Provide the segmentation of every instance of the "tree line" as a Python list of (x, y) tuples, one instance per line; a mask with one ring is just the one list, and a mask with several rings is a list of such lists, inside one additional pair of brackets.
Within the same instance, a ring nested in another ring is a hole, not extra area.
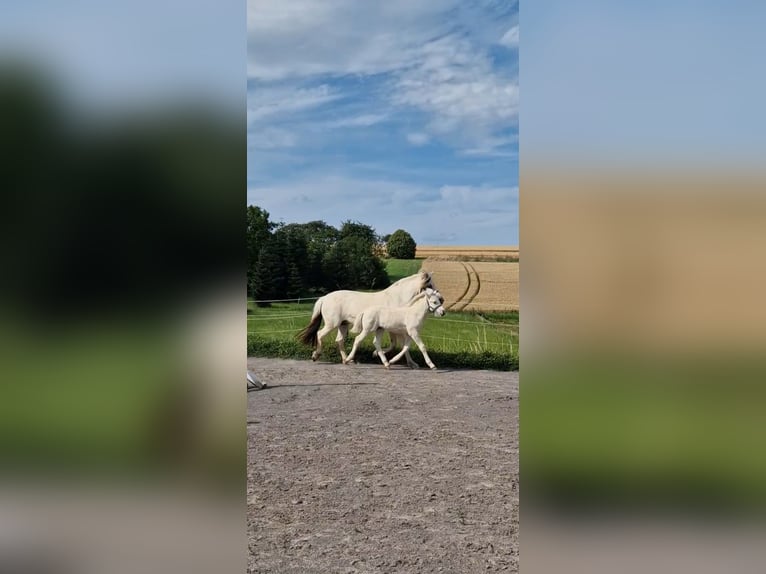
[(398, 230), (391, 235), (380, 237), (371, 226), (355, 221), (344, 221), (339, 229), (319, 220), (306, 223), (279, 223), (271, 221), (267, 211), (257, 206), (247, 206), (247, 233), (248, 265), (247, 276), (248, 296), (257, 300), (288, 299), (313, 296), (340, 289), (379, 290), (388, 287), (390, 283), (382, 257), (388, 249), (393, 248), (395, 256), (406, 255), (400, 258), (414, 258), (415, 243), (406, 231)]

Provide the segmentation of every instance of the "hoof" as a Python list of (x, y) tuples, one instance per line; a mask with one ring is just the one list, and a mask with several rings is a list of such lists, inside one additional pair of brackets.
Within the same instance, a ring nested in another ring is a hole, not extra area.
[(343, 361), (343, 363), (347, 365), (351, 364), (355, 364), (355, 361), (352, 359), (348, 360)]
[(390, 364), (384, 364), (384, 368), (388, 370), (390, 370)]
[(432, 370), (436, 370), (438, 368), (434, 365), (429, 367), (431, 371)]

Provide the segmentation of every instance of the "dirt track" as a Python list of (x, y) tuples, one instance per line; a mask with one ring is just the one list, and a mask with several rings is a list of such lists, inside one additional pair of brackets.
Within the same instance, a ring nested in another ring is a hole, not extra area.
[(251, 358), (247, 363), (270, 388), (248, 393), (248, 572), (277, 574), (340, 573), (433, 573), (516, 572), (518, 568), (518, 372), (410, 370), (400, 366), (387, 371), (379, 365), (348, 365)]

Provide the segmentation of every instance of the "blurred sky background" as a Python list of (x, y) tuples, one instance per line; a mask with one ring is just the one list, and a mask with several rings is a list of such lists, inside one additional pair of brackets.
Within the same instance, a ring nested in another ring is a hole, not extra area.
[(0, 3), (0, 56), (5, 60), (20, 58), (33, 62), (56, 81), (57, 97), (66, 97), (92, 113), (104, 108), (108, 110), (158, 106), (164, 103), (206, 100), (232, 108), (241, 104), (244, 81), (236, 82), (232, 78), (242, 77), (243, 57), (233, 57), (245, 50), (244, 34), (233, 33), (233, 23), (240, 23), (244, 27), (244, 8), (240, 2), (203, 0), (182, 1), (178, 0), (119, 2), (102, 3), (97, 0), (70, 0), (63, 2), (45, 1), (39, 2), (12, 1)]
[(356, 1), (248, 0), (248, 203), (268, 209), (273, 220), (299, 223), (320, 219), (336, 226), (348, 218), (371, 225), (382, 235), (404, 227), (419, 244), (470, 245), (518, 245), (518, 2), (487, 0)]
[(668, 167), (688, 169), (691, 174), (716, 165), (761, 165), (766, 145), (766, 115), (761, 111), (766, 95), (766, 83), (761, 72), (764, 52), (763, 29), (766, 4), (749, 0), (723, 2), (682, 0), (670, 2), (654, 0), (638, 3), (601, 0), (568, 1), (550, 0), (521, 3), (521, 14), (525, 31), (521, 66), (524, 86), (523, 129), (524, 167), (539, 162), (563, 164), (592, 171), (628, 167), (649, 171)]

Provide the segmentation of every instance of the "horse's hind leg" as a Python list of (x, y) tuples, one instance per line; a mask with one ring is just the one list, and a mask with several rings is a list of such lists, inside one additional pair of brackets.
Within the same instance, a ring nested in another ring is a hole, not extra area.
[(317, 346), (312, 355), (312, 361), (316, 361), (320, 357), (322, 350), (322, 341), (325, 336), (332, 330), (325, 321), (325, 325), (318, 331), (317, 336)]
[(336, 341), (341, 357), (343, 364), (348, 362), (344, 347), (346, 337), (347, 337), (349, 327), (348, 323), (344, 322), (339, 325), (336, 337)]

